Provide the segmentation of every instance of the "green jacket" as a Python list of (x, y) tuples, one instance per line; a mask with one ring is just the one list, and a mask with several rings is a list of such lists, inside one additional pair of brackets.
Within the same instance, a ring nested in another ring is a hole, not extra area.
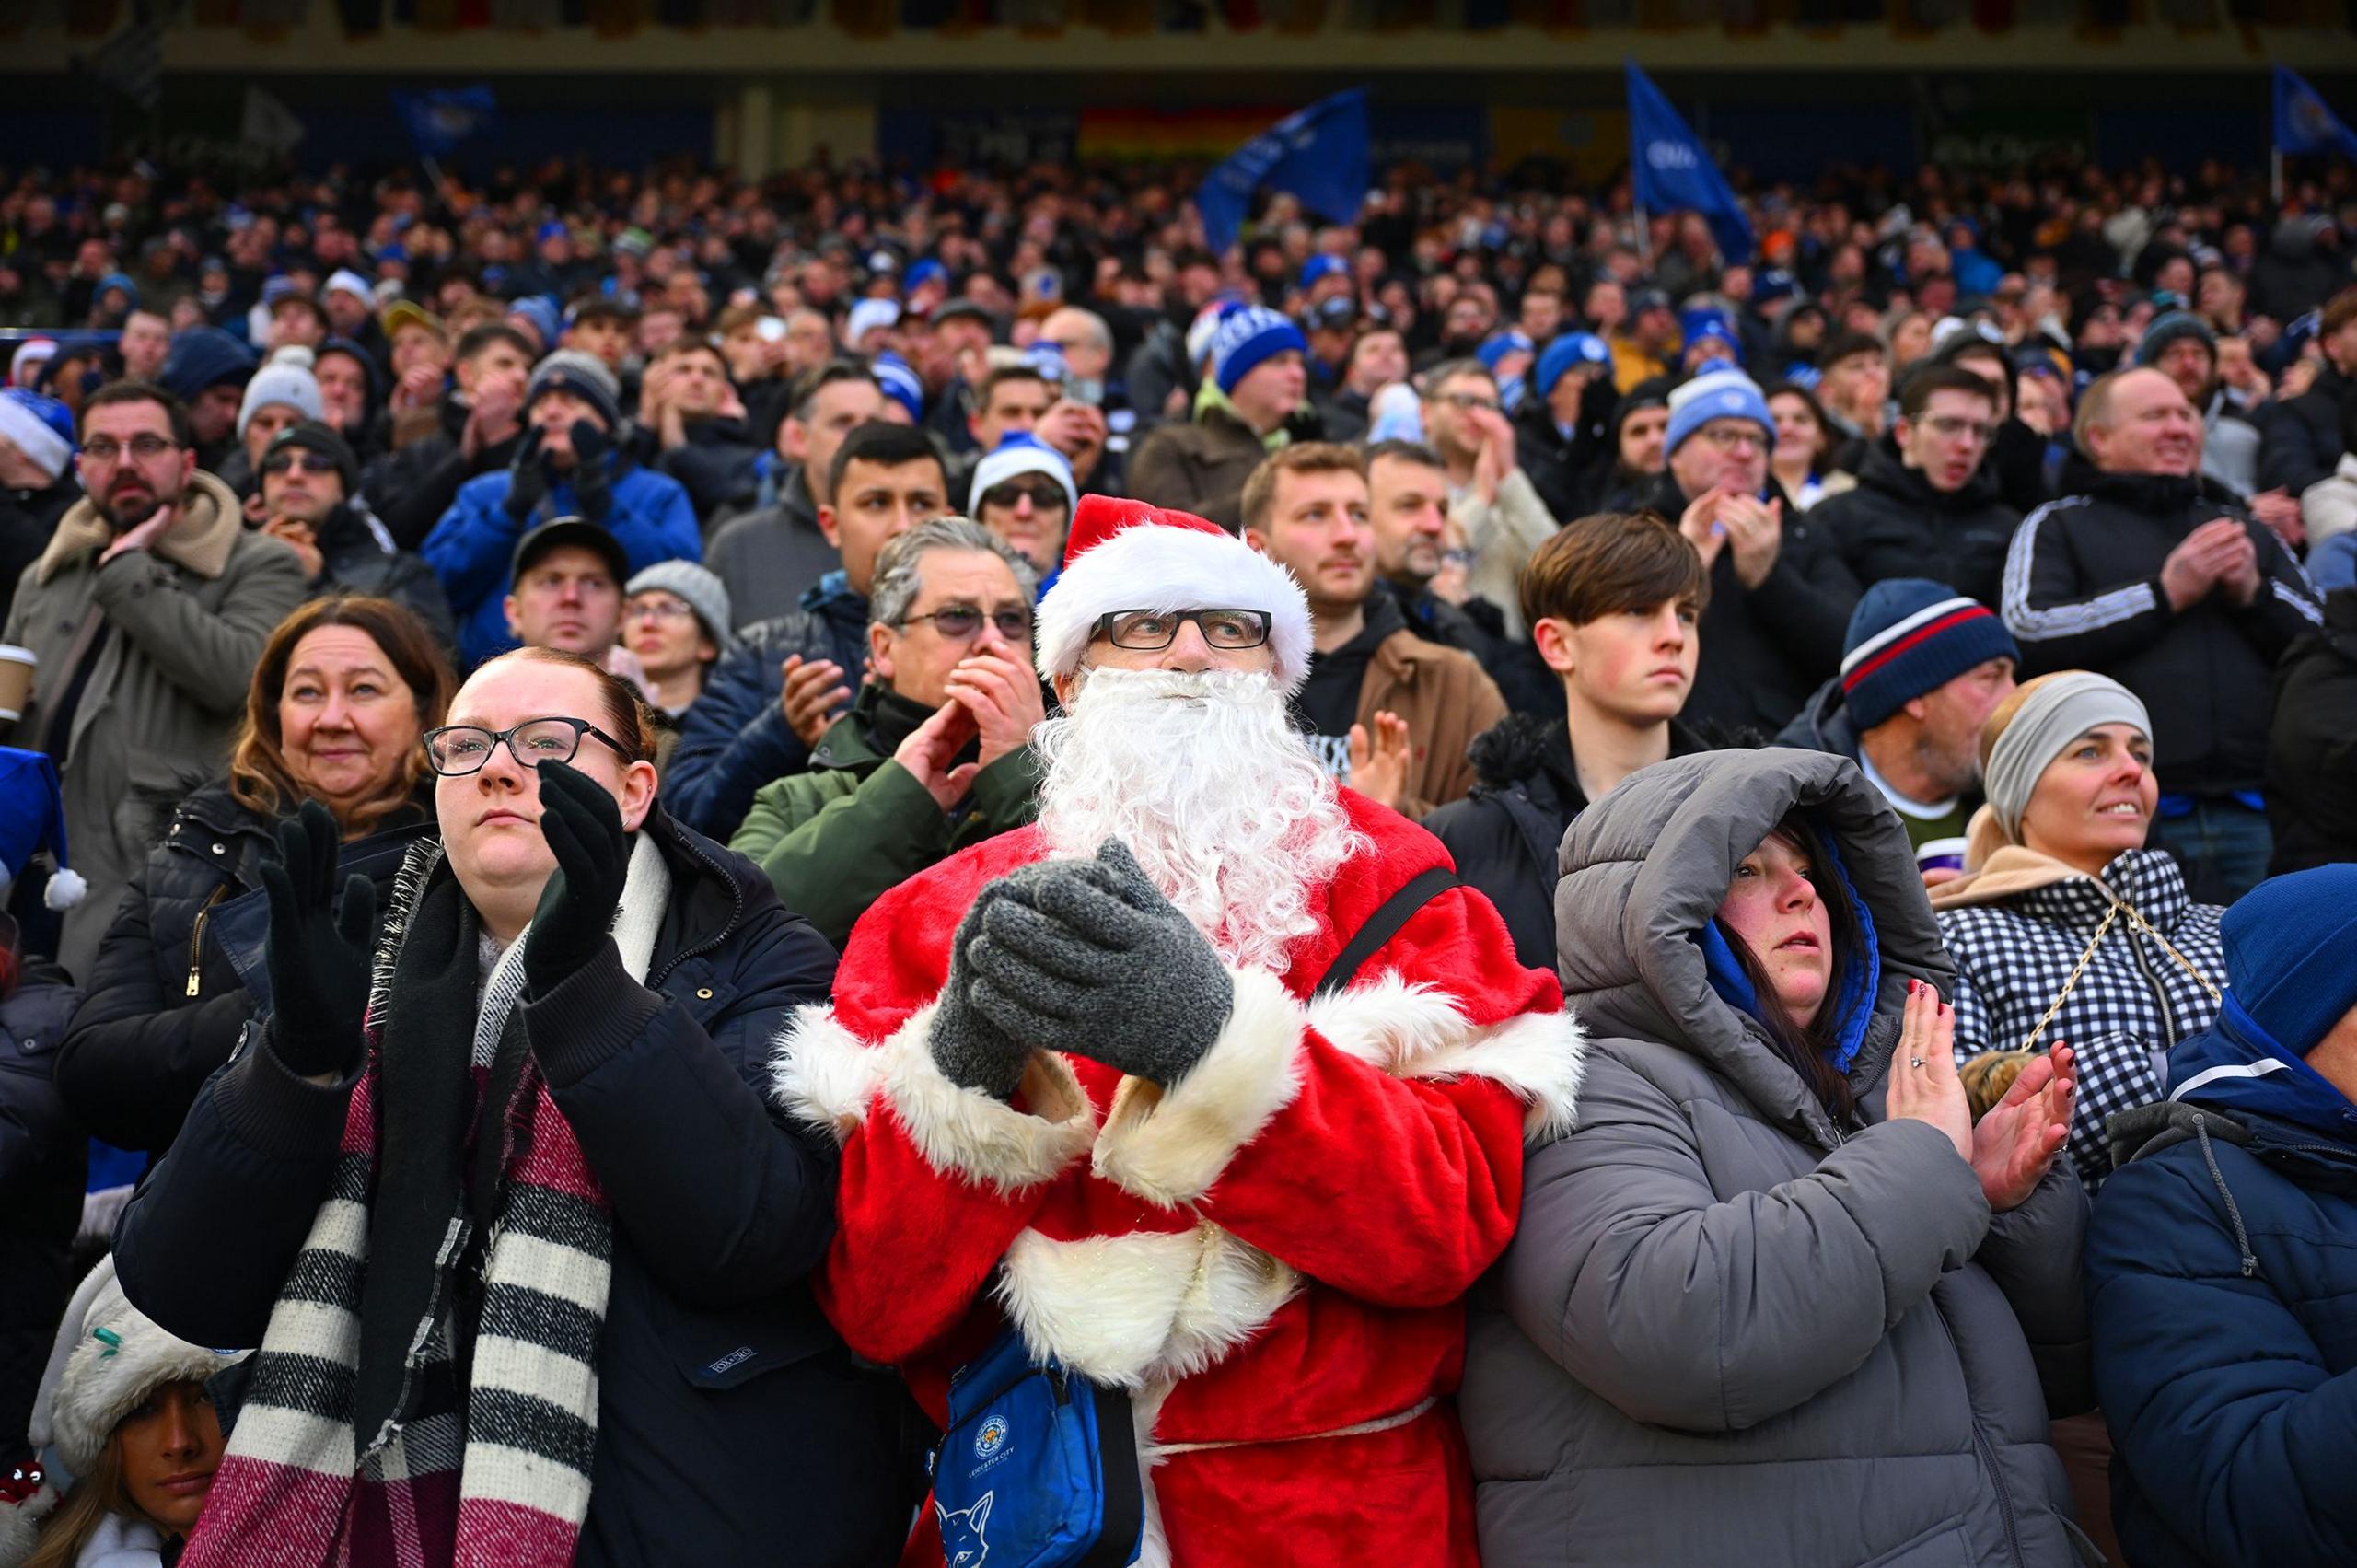
[(1036, 755), (1027, 747), (981, 769), (967, 797), (946, 814), (916, 778), (881, 749), (876, 731), (882, 686), (865, 686), (851, 710), (824, 734), (811, 756), (809, 770), (763, 785), (728, 847), (758, 862), (787, 906), (802, 914), (839, 949), (868, 906), (897, 885), (959, 850), (1031, 821), (1036, 814), (1039, 772)]

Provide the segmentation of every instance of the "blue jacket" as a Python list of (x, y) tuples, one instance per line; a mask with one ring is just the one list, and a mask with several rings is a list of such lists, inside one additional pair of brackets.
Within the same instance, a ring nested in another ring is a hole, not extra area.
[[(503, 612), (517, 544), (529, 527), (580, 511), (570, 482), (552, 485), (548, 496), (523, 524), (510, 517), (505, 505), (511, 486), (511, 473), (501, 470), (467, 481), (420, 551), (441, 581), (459, 622), (460, 662), (468, 669), (517, 645)], [(603, 522), (622, 547), (633, 573), (668, 559), (702, 560), (701, 534), (688, 494), (676, 479), (624, 462), (617, 466), (611, 485), (611, 507)]]
[(2348, 1469), (2357, 1447), (2357, 1105), (2258, 1028), (2230, 993), (2217, 1027), (2173, 1053), (2168, 1100), (2115, 1117), (2110, 1127), (2118, 1169), (2101, 1191), (2088, 1232), (2086, 1260), (2097, 1392), (2117, 1448), (2112, 1471), (2119, 1539), (2138, 1568), (2252, 1564), (2293, 1568), (2357, 1562), (2357, 1492)]
[(799, 610), (741, 629), (738, 647), (716, 663), (701, 694), (681, 717), (679, 737), (666, 766), (661, 791), (668, 808), (690, 827), (726, 842), (741, 825), (761, 786), (807, 769), (810, 752), (784, 721), (783, 664), (788, 656), (834, 661), (844, 672), (843, 685), (857, 691), (866, 658), (867, 598), (850, 587), (846, 574), (838, 567), (804, 593)]

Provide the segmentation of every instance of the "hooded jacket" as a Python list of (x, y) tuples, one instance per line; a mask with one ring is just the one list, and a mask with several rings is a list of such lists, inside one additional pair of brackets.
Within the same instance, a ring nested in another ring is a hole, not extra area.
[[(59, 958), (71, 973), (85, 976), (124, 887), (146, 854), (152, 835), (146, 798), (222, 768), (267, 636), (307, 593), (299, 559), (286, 544), (244, 528), (238, 499), (215, 478), (201, 471), (191, 479), (171, 528), (149, 549), (127, 550), (99, 564), (112, 534), (87, 498), (66, 513), (48, 548), (23, 578), (0, 641), (30, 647), (39, 658), (40, 685), (16, 730), (16, 744), (44, 750), (58, 761), (73, 865), (89, 883), (87, 895), (65, 915)], [(90, 668), (65, 734), (52, 733), (43, 706), (69, 689), (79, 659)]]
[(2357, 775), (2357, 590), (2345, 589), (2326, 595), (2323, 628), (2293, 645), (2277, 669), (2267, 767), (2267, 805), (2276, 843), (2270, 874), (2281, 875), (2338, 861), (2357, 860), (2357, 800), (2349, 784)]
[[(832, 1235), (835, 1162), (825, 1147), (765, 1104), (765, 1055), (797, 1007), (824, 998), (834, 964), (829, 947), (780, 903), (756, 867), (680, 826), (658, 807), (644, 824), (672, 877), (644, 991), (614, 961), (592, 966), (528, 1005), (530, 1028), (539, 1068), (612, 1207), (612, 1266), (599, 1344), (593, 1484), (575, 1560), (585, 1568), (753, 1562), (776, 1550), (780, 1519), (790, 1518), (797, 1560), (843, 1565), (889, 1563), (909, 1513), (897, 1465), (899, 1394), (889, 1378), (856, 1365), (815, 1307), (806, 1278)], [(293, 1078), (270, 1050), (249, 1046), (201, 1092), (179, 1141), (141, 1187), (117, 1233), (123, 1291), (158, 1323), (204, 1345), (258, 1345), (328, 1188), (351, 1091)]]
[[(2290, 645), (2322, 621), (2317, 594), (2271, 530), (2252, 520), (2238, 500), (2200, 477), (2100, 473), (2080, 460), (2063, 474), (2064, 496), (2029, 515), (2014, 536), (2006, 563), (2001, 612), (2021, 648), (2026, 675), (2079, 668), (2111, 676), (2134, 692), (2154, 716), (2154, 770), (2172, 793), (2216, 797), (2258, 789), (2263, 783), (2274, 663)], [(2180, 611), (2172, 609), (2158, 578), (2168, 554), (2195, 528), (2219, 517), (2240, 520), (2256, 546), (2262, 582), (2250, 606), (2235, 607), (2217, 590)]]
[[(1953, 982), (1902, 833), (1853, 763), (1773, 749), (1676, 759), (1645, 770), (1581, 815), (1563, 842), (1556, 902), (1560, 970), (1592, 1034), (1576, 1128), (1529, 1158), (1520, 1230), (1474, 1313), (1461, 1407), (1476, 1477), (1481, 1553), (1490, 1568), (1583, 1561), (1832, 1568), (1845, 1564), (2073, 1564), (2067, 1486), (2047, 1436), (2049, 1414), (2084, 1408), (2086, 1348), (2077, 1269), (2084, 1204), (2062, 1161), (2019, 1208), (1993, 1215), (1969, 1167), (1930, 1124), (1884, 1119), (1885, 1079), (1910, 980)], [(1863, 1125), (1840, 1129), (1751, 1019), (1714, 992), (1696, 935), (1712, 920), (1742, 858), (1794, 807), (1813, 815), (1869, 924), (1868, 963), (1842, 993)]]
[(2000, 598), (2005, 555), (2021, 517), (2000, 499), (1997, 475), (1985, 461), (1958, 491), (1942, 492), (1920, 470), (1905, 466), (1888, 437), (1869, 449), (1853, 489), (1821, 501), (1810, 513), (1811, 527), (1824, 535), (1829, 552), (1848, 576), (1852, 599), (1877, 582), (1895, 577), (1926, 577), (1949, 585), (1961, 594), (1993, 607)]
[(2138, 1568), (2323, 1568), (2357, 1560), (2357, 1487), (2349, 1482), (2348, 1458), (2357, 1447), (2357, 1106), (2258, 1025), (2231, 996), (2215, 1028), (2185, 1043), (2171, 1058), (2169, 1098), (2115, 1119), (2111, 1130), (2119, 1167), (2094, 1209), (2085, 1253), (2096, 1388), (2115, 1446), (2111, 1468), (2118, 1537)]

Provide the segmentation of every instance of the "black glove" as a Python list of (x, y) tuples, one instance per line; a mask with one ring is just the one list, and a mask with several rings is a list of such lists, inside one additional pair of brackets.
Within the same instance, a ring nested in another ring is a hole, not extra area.
[(969, 954), (976, 978), (970, 999), (976, 1010), (1015, 1039), (1091, 1059), (1167, 1086), (1183, 1076), (1216, 1040), (1233, 1007), (1233, 981), (1206, 939), (1142, 872), (1126, 845), (1108, 839), (1094, 863), (1051, 862), (1031, 869), (1038, 874), (984, 912), (982, 935)]
[(970, 1003), (974, 974), (968, 953), (981, 931), (986, 910), (1007, 895), (1009, 878), (1003, 877), (983, 887), (954, 935), (948, 976), (937, 1005), (928, 1039), (932, 1053), (942, 1073), (955, 1084), (981, 1090), (1003, 1100), (1011, 1097), (1019, 1084), (1030, 1049), (982, 1016)]
[(537, 908), (523, 961), (528, 994), (542, 996), (594, 959), (607, 944), (627, 878), (632, 849), (614, 797), (601, 785), (564, 762), (538, 763), (541, 806), (540, 829), (557, 863)]
[(528, 429), (517, 442), (507, 470), (511, 482), (504, 505), (510, 517), (520, 523), (530, 517), (547, 496), (551, 482), (541, 458), (543, 432), (538, 425)]
[(578, 418), (570, 427), (570, 440), (577, 460), (570, 479), (580, 515), (590, 521), (603, 523), (610, 512), (612, 500), (610, 476), (605, 460), (609, 445), (604, 432), (591, 421)]
[(269, 1038), (281, 1061), (291, 1072), (307, 1076), (347, 1074), (356, 1063), (364, 1049), (363, 1028), (369, 989), (377, 912), (377, 891), (367, 877), (354, 873), (344, 884), (341, 913), (331, 913), (339, 862), (338, 831), (332, 814), (316, 801), (306, 801), (296, 820), (282, 820), (275, 828), (277, 852), (259, 867), (269, 907), (265, 958), (273, 992)]

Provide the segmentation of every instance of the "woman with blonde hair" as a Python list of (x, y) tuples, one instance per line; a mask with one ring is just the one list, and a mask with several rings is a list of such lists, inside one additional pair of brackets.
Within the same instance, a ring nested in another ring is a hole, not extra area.
[(202, 1083), (226, 1059), (269, 988), (260, 959), (264, 911), (258, 871), (275, 822), (315, 800), (333, 815), (344, 865), (389, 887), (408, 843), (431, 829), (430, 778), (420, 737), (445, 714), (454, 682), (427, 628), (412, 611), (385, 599), (335, 597), (304, 603), (273, 631), (257, 665), (226, 778), (189, 794), (127, 889), (84, 985), (85, 995), (56, 1062), (56, 1085), (71, 1109), (96, 1134), (119, 1147), (159, 1152), (171, 1144)]

